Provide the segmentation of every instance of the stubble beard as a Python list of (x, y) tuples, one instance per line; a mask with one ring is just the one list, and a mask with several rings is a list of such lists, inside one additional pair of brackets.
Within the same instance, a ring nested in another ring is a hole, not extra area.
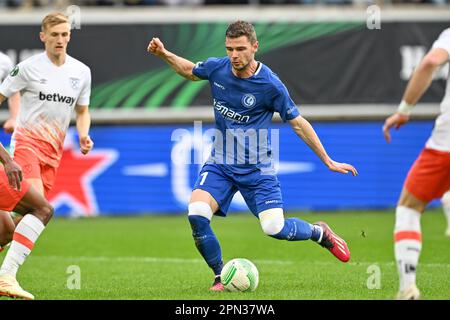
[(233, 68), (236, 72), (237, 71), (241, 72), (244, 71), (249, 67), (250, 63), (250, 62), (245, 65), (239, 68), (236, 68), (233, 64)]

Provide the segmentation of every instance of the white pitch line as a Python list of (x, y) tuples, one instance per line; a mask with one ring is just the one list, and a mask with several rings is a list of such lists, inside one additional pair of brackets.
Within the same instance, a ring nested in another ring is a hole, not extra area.
[[(201, 259), (175, 258), (150, 257), (128, 256), (119, 256), (115, 257), (107, 256), (58, 256), (54, 255), (44, 256), (35, 256), (31, 259), (56, 260), (87, 261), (96, 262), (129, 262), (152, 263), (206, 263)], [(338, 262), (326, 262), (320, 261), (304, 262), (285, 260), (262, 260), (257, 259), (253, 260), (256, 264), (289, 265), (296, 264), (300, 265), (303, 264), (326, 265), (336, 265)], [(346, 263), (346, 265), (357, 266), (372, 265), (391, 266), (395, 266), (395, 262), (368, 262), (359, 261), (353, 262)], [(450, 264), (440, 263), (428, 263), (420, 262), (418, 267), (423, 266), (435, 268), (450, 268)]]

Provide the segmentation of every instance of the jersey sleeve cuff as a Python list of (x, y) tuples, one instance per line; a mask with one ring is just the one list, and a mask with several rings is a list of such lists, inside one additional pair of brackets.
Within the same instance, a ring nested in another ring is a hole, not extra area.
[(6, 97), (7, 98), (8, 98), (14, 93), (9, 90), (0, 86), (0, 94)]
[[(300, 115), (300, 112), (299, 112), (297, 107), (295, 107), (293, 108), (288, 110), (287, 114), (285, 118), (286, 118), (286, 121), (292, 120), (296, 118)], [(288, 112), (291, 111), (290, 113)]]
[(79, 99), (76, 103), (76, 105), (84, 106), (88, 106), (90, 102), (90, 100), (88, 99)]

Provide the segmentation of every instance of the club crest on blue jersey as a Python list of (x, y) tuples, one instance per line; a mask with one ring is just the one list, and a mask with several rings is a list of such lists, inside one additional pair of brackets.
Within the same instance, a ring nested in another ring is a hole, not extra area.
[(242, 101), (242, 105), (248, 108), (249, 108), (253, 107), (256, 103), (256, 99), (254, 95), (250, 94), (245, 94), (242, 98), (241, 103)]

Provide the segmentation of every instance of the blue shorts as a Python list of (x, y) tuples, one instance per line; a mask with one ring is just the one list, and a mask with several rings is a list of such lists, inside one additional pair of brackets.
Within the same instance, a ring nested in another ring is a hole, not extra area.
[(235, 193), (240, 191), (246, 203), (253, 214), (258, 218), (258, 213), (271, 208), (282, 208), (283, 204), (280, 184), (276, 175), (261, 174), (259, 169), (246, 174), (237, 174), (228, 169), (226, 165), (214, 164), (205, 164), (203, 167), (195, 184), (194, 189), (201, 189), (210, 193), (217, 202), (219, 206), (219, 210), (215, 214), (222, 216), (226, 216), (231, 202)]

